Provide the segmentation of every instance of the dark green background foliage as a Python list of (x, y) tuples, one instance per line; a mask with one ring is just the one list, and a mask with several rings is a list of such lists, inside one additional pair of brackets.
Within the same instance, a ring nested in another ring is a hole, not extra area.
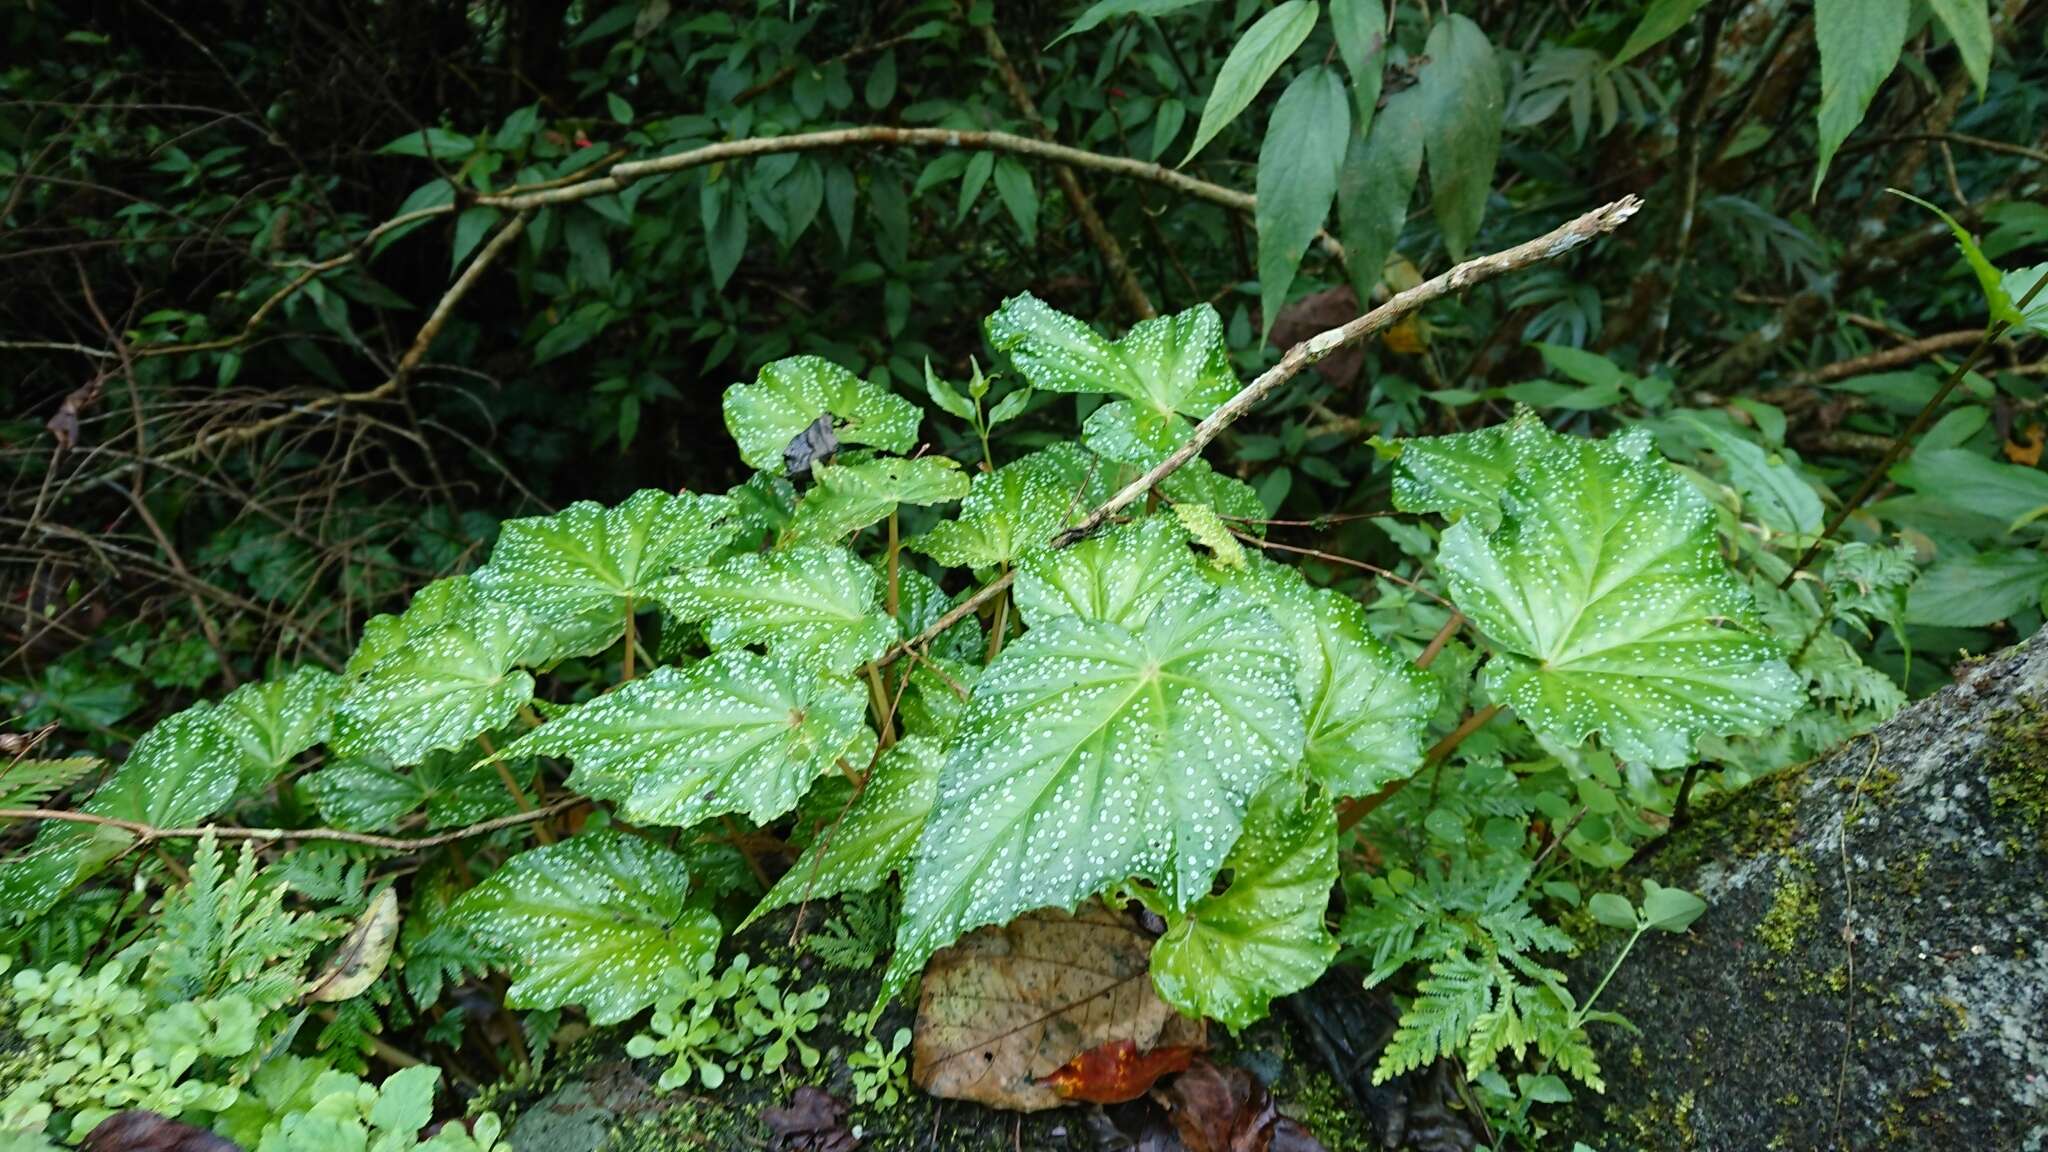
[[(775, 881), (850, 801), (836, 774), (753, 778), (718, 812), (608, 745), (607, 708), (773, 690), (801, 700), (808, 769), (867, 759), (913, 794), (962, 746), (1005, 755), (1036, 652), (1117, 629), (1229, 666), (1214, 681), (1255, 701), (1349, 683), (1329, 709), (1382, 724), (1349, 744), (1263, 732), (1272, 764), (1306, 763), (1308, 800), (1234, 866), (1272, 888), (1208, 892), (1220, 860), (1115, 869), (1111, 888), (1168, 916), (1166, 996), (1236, 1027), (1340, 958), (1399, 991), (1404, 1015), (1381, 1070), (1458, 1064), (1504, 1147), (1541, 1143), (1540, 1108), (1601, 1081), (1554, 957), (1600, 929), (1683, 931), (1698, 902), (1654, 885), (1630, 902), (1612, 873), (1707, 789), (1729, 789), (1815, 756), (1947, 680), (1950, 664), (2035, 631), (2048, 584), (2043, 264), (2048, 252), (2048, 4), (2023, 0), (1661, 0), (1383, 5), (1379, 0), (795, 3), (41, 0), (0, 13), (0, 480), (1, 809), (49, 806), (136, 820), (427, 835), (555, 802), (559, 811), (405, 857), (343, 843), (232, 863), (179, 837), (136, 850), (70, 825), (0, 817), (0, 958), (79, 981), (127, 956), (98, 996), (131, 1015), (174, 1008), (151, 947), (210, 994), (183, 1016), (213, 1096), (149, 1098), (253, 1143), (328, 1065), (358, 1071), (402, 1045), (470, 1086), (531, 1079), (566, 1011), (609, 1025), (656, 1005), (654, 1051), (770, 1074), (804, 1051), (799, 991), (744, 963), (687, 971), (757, 906), (800, 902)], [(1705, 638), (1651, 652), (1660, 675), (1727, 674), (1646, 718), (1598, 721), (1559, 684), (1587, 671), (1507, 604), (1614, 514), (1602, 546), (1668, 561)], [(1030, 555), (1295, 345), (1471, 258), (1512, 246), (1631, 193), (1647, 205), (1614, 235), (1435, 302), (1285, 382), (1099, 543)], [(899, 943), (893, 988), (958, 930), (1023, 912), (894, 898), (886, 865), (834, 880), (859, 899), (825, 929), (858, 967)], [(595, 885), (606, 923), (635, 925), (612, 988), (546, 972), (514, 912), (550, 883)], [(1198, 899), (1287, 944), (1287, 988), (1205, 989), (1183, 916)], [(406, 893), (392, 968), (316, 1014), (290, 1015), (297, 977), (375, 927), (387, 881)], [(1058, 564), (1100, 575), (1126, 563), (1212, 590), (1054, 619)], [(1006, 512), (1031, 530), (998, 556), (946, 521), (986, 514), (991, 471), (1047, 448), (1020, 480), (1086, 495)], [(604, 535), (650, 566), (623, 601), (556, 598), (552, 564)], [(750, 590), (777, 579), (833, 585), (853, 632), (764, 624)], [(1018, 587), (911, 661), (881, 654), (1016, 562)], [(819, 408), (830, 412), (841, 465), (789, 487), (783, 452)], [(1321, 668), (1251, 660), (1284, 636), (1335, 638)], [(1242, 593), (1267, 605), (1219, 640), (1186, 622)], [(924, 815), (868, 829), (906, 869)], [(459, 665), (469, 697), (429, 716), (418, 703)], [(383, 1090), (412, 1114), (435, 1088), (419, 1076)], [(249, 1080), (259, 1042), (296, 1055)], [(425, 636), (447, 644), (410, 665), (390, 653)], [(1137, 362), (1163, 348), (1188, 357), (1179, 376)], [(613, 813), (676, 837), (620, 834)]]

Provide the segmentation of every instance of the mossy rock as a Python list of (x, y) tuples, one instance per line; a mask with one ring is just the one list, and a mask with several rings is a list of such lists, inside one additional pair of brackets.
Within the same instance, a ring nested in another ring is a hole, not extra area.
[[(1599, 1006), (1623, 1012), (1644, 1031), (1637, 1037), (1610, 1028), (1596, 1036), (1610, 1088), (1605, 1095), (1581, 1094), (1576, 1137), (1600, 1150), (2048, 1149), (2048, 656), (2048, 633), (1962, 670), (1957, 683), (1815, 763), (1718, 799), (1634, 868), (1638, 874), (1696, 889), (1712, 907), (1686, 936), (1647, 936), (1610, 985)], [(1612, 939), (1578, 963), (1573, 987), (1591, 987), (1620, 942)]]

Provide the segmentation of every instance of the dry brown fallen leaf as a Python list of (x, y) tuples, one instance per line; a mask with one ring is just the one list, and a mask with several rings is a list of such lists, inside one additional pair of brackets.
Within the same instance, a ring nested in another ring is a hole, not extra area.
[(1039, 1111), (1068, 1103), (1044, 1079), (1082, 1053), (1114, 1041), (1129, 1040), (1140, 1052), (1163, 1047), (1204, 1045), (1205, 1023), (1186, 1020), (1154, 993), (1149, 974), (1150, 937), (1129, 917), (1092, 902), (1073, 915), (1049, 909), (1028, 914), (1006, 926), (982, 928), (932, 958), (924, 973), (914, 1033), (912, 1079), (930, 1095), (1019, 1111)]
[(1324, 1146), (1293, 1120), (1279, 1113), (1267, 1088), (1247, 1070), (1237, 1066), (1221, 1067), (1199, 1060), (1162, 1090), (1154, 1090), (1153, 1097), (1164, 1107), (1187, 1152), (1325, 1152)]
[(379, 891), (320, 975), (309, 984), (306, 999), (315, 1002), (339, 1002), (351, 999), (367, 990), (386, 969), (393, 952), (399, 926), (399, 908), (395, 889), (387, 886)]

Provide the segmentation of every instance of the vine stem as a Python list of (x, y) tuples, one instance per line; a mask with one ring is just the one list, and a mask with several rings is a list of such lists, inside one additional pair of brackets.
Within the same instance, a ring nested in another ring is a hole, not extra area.
[(545, 806), (425, 837), (415, 838), (392, 837), (327, 828), (291, 829), (222, 826), (160, 827), (143, 822), (74, 811), (39, 808), (0, 808), (0, 821), (21, 820), (50, 820), (115, 828), (135, 836), (142, 843), (181, 839), (195, 839), (210, 835), (222, 840), (273, 842), (308, 841), (338, 842), (398, 852), (418, 852), (544, 819), (584, 802), (581, 797), (566, 797)]
[[(1966, 358), (1956, 366), (1906, 429), (1895, 438), (1883, 456), (1865, 477), (1860, 486), (1831, 519), (1820, 534), (1795, 562), (1778, 586), (1787, 589), (1800, 572), (1812, 562), (1824, 546), (1873, 493), (1889, 472), (1933, 422), (1934, 417), (1954, 390), (2011, 327), (2010, 321), (2001, 319), (1990, 324)], [(2013, 307), (2022, 314), (2048, 281), (2048, 275), (2036, 281)]]
[[(1343, 325), (1318, 334), (1289, 348), (1282, 358), (1200, 422), (1189, 441), (1052, 540), (1051, 547), (1059, 550), (1089, 535), (1196, 456), (1227, 427), (1304, 370), (1340, 350), (1387, 329), (1406, 316), (1439, 299), (1485, 281), (1558, 257), (1618, 228), (1639, 212), (1644, 201), (1632, 194), (1584, 214), (1541, 236), (1502, 251), (1469, 260), (1389, 298), (1386, 302)], [(1014, 569), (997, 577), (915, 636), (878, 658), (877, 666), (886, 666), (911, 649), (921, 647), (1007, 589), (1014, 578)]]

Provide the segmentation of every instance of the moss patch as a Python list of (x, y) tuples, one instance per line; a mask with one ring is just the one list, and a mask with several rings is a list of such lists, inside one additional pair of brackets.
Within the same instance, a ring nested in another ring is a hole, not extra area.
[(1819, 917), (1820, 908), (1817, 891), (1808, 871), (1794, 856), (1781, 866), (1780, 882), (1771, 903), (1758, 924), (1756, 936), (1764, 946), (1780, 956), (1788, 956), (1798, 948)]

